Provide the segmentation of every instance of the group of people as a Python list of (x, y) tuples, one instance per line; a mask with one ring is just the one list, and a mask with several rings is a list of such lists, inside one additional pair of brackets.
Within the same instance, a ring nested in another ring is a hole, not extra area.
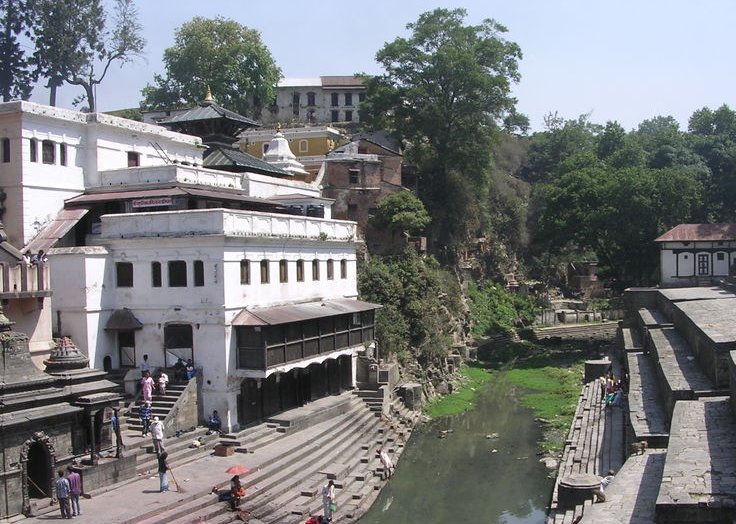
[(626, 391), (626, 386), (625, 377), (617, 381), (612, 371), (609, 371), (607, 375), (600, 378), (601, 392), (602, 401), (604, 402), (605, 406), (621, 407)]
[(191, 380), (196, 374), (196, 369), (194, 366), (193, 360), (189, 359), (185, 362), (183, 358), (178, 358), (177, 362), (174, 365), (174, 375), (177, 380)]
[(82, 514), (79, 501), (82, 491), (81, 476), (71, 466), (67, 466), (67, 476), (65, 478), (63, 469), (58, 471), (58, 477), (55, 483), (58, 501), (62, 519), (71, 519)]

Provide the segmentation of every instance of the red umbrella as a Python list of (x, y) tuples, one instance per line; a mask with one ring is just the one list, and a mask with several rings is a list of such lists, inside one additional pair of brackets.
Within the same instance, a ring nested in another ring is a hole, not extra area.
[(235, 465), (237, 466), (232, 466), (225, 471), (226, 473), (234, 475), (238, 475), (247, 473), (251, 470), (249, 468), (241, 465)]

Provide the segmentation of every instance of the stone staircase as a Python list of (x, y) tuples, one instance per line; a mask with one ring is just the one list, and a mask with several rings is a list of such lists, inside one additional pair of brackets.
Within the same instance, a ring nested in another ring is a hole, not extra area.
[[(416, 419), (398, 400), (391, 404), (391, 417), (382, 417), (357, 396), (347, 396), (348, 410), (336, 409), (334, 416), (310, 428), (297, 425), (291, 427), (271, 422), (231, 435), (222, 436), (221, 441), (236, 446), (237, 452), (265, 454), (271, 447), (280, 447), (280, 452), (259, 463), (258, 469), (240, 476), (248, 494), (240, 506), (251, 514), (251, 522), (270, 523), (301, 523), (312, 513), (321, 513), (321, 488), (328, 478), (334, 479), (337, 487), (337, 521), (350, 522), (369, 508), (383, 483), (381, 479), (383, 469), (375, 451), (384, 446), (393, 460), (397, 461)], [(198, 522), (225, 523), (235, 521), (236, 515), (208, 489), (187, 495), (177, 503), (143, 519), (139, 518), (129, 522), (186, 524)], [(216, 486), (227, 489), (229, 479), (225, 477)]]
[[(151, 420), (157, 415), (161, 421), (164, 421), (186, 387), (186, 384), (178, 384), (170, 383), (167, 388), (166, 395), (158, 395), (154, 393), (152, 400), (152, 409)], [(139, 408), (143, 400), (139, 398), (135, 401), (128, 414), (124, 422), (125, 426), (121, 426), (121, 429), (127, 429), (134, 432), (142, 432), (142, 422), (139, 417)]]

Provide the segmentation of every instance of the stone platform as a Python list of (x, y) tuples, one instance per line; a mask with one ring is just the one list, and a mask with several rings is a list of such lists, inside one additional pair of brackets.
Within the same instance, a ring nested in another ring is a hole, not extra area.
[(647, 441), (649, 447), (666, 447), (669, 437), (668, 420), (657, 384), (657, 374), (656, 367), (651, 358), (643, 353), (627, 353), (627, 364), (629, 372), (629, 394), (628, 398), (629, 412), (629, 420), (632, 428), (634, 441)]

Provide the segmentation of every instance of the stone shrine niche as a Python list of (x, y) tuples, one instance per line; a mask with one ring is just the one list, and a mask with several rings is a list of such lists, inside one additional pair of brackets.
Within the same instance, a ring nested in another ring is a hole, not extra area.
[(21, 478), (22, 501), (23, 513), (29, 515), (31, 508), (30, 498), (49, 498), (56, 502), (56, 493), (53, 481), (56, 464), (56, 452), (51, 438), (43, 432), (39, 431), (34, 433), (22, 446), (20, 452)]

